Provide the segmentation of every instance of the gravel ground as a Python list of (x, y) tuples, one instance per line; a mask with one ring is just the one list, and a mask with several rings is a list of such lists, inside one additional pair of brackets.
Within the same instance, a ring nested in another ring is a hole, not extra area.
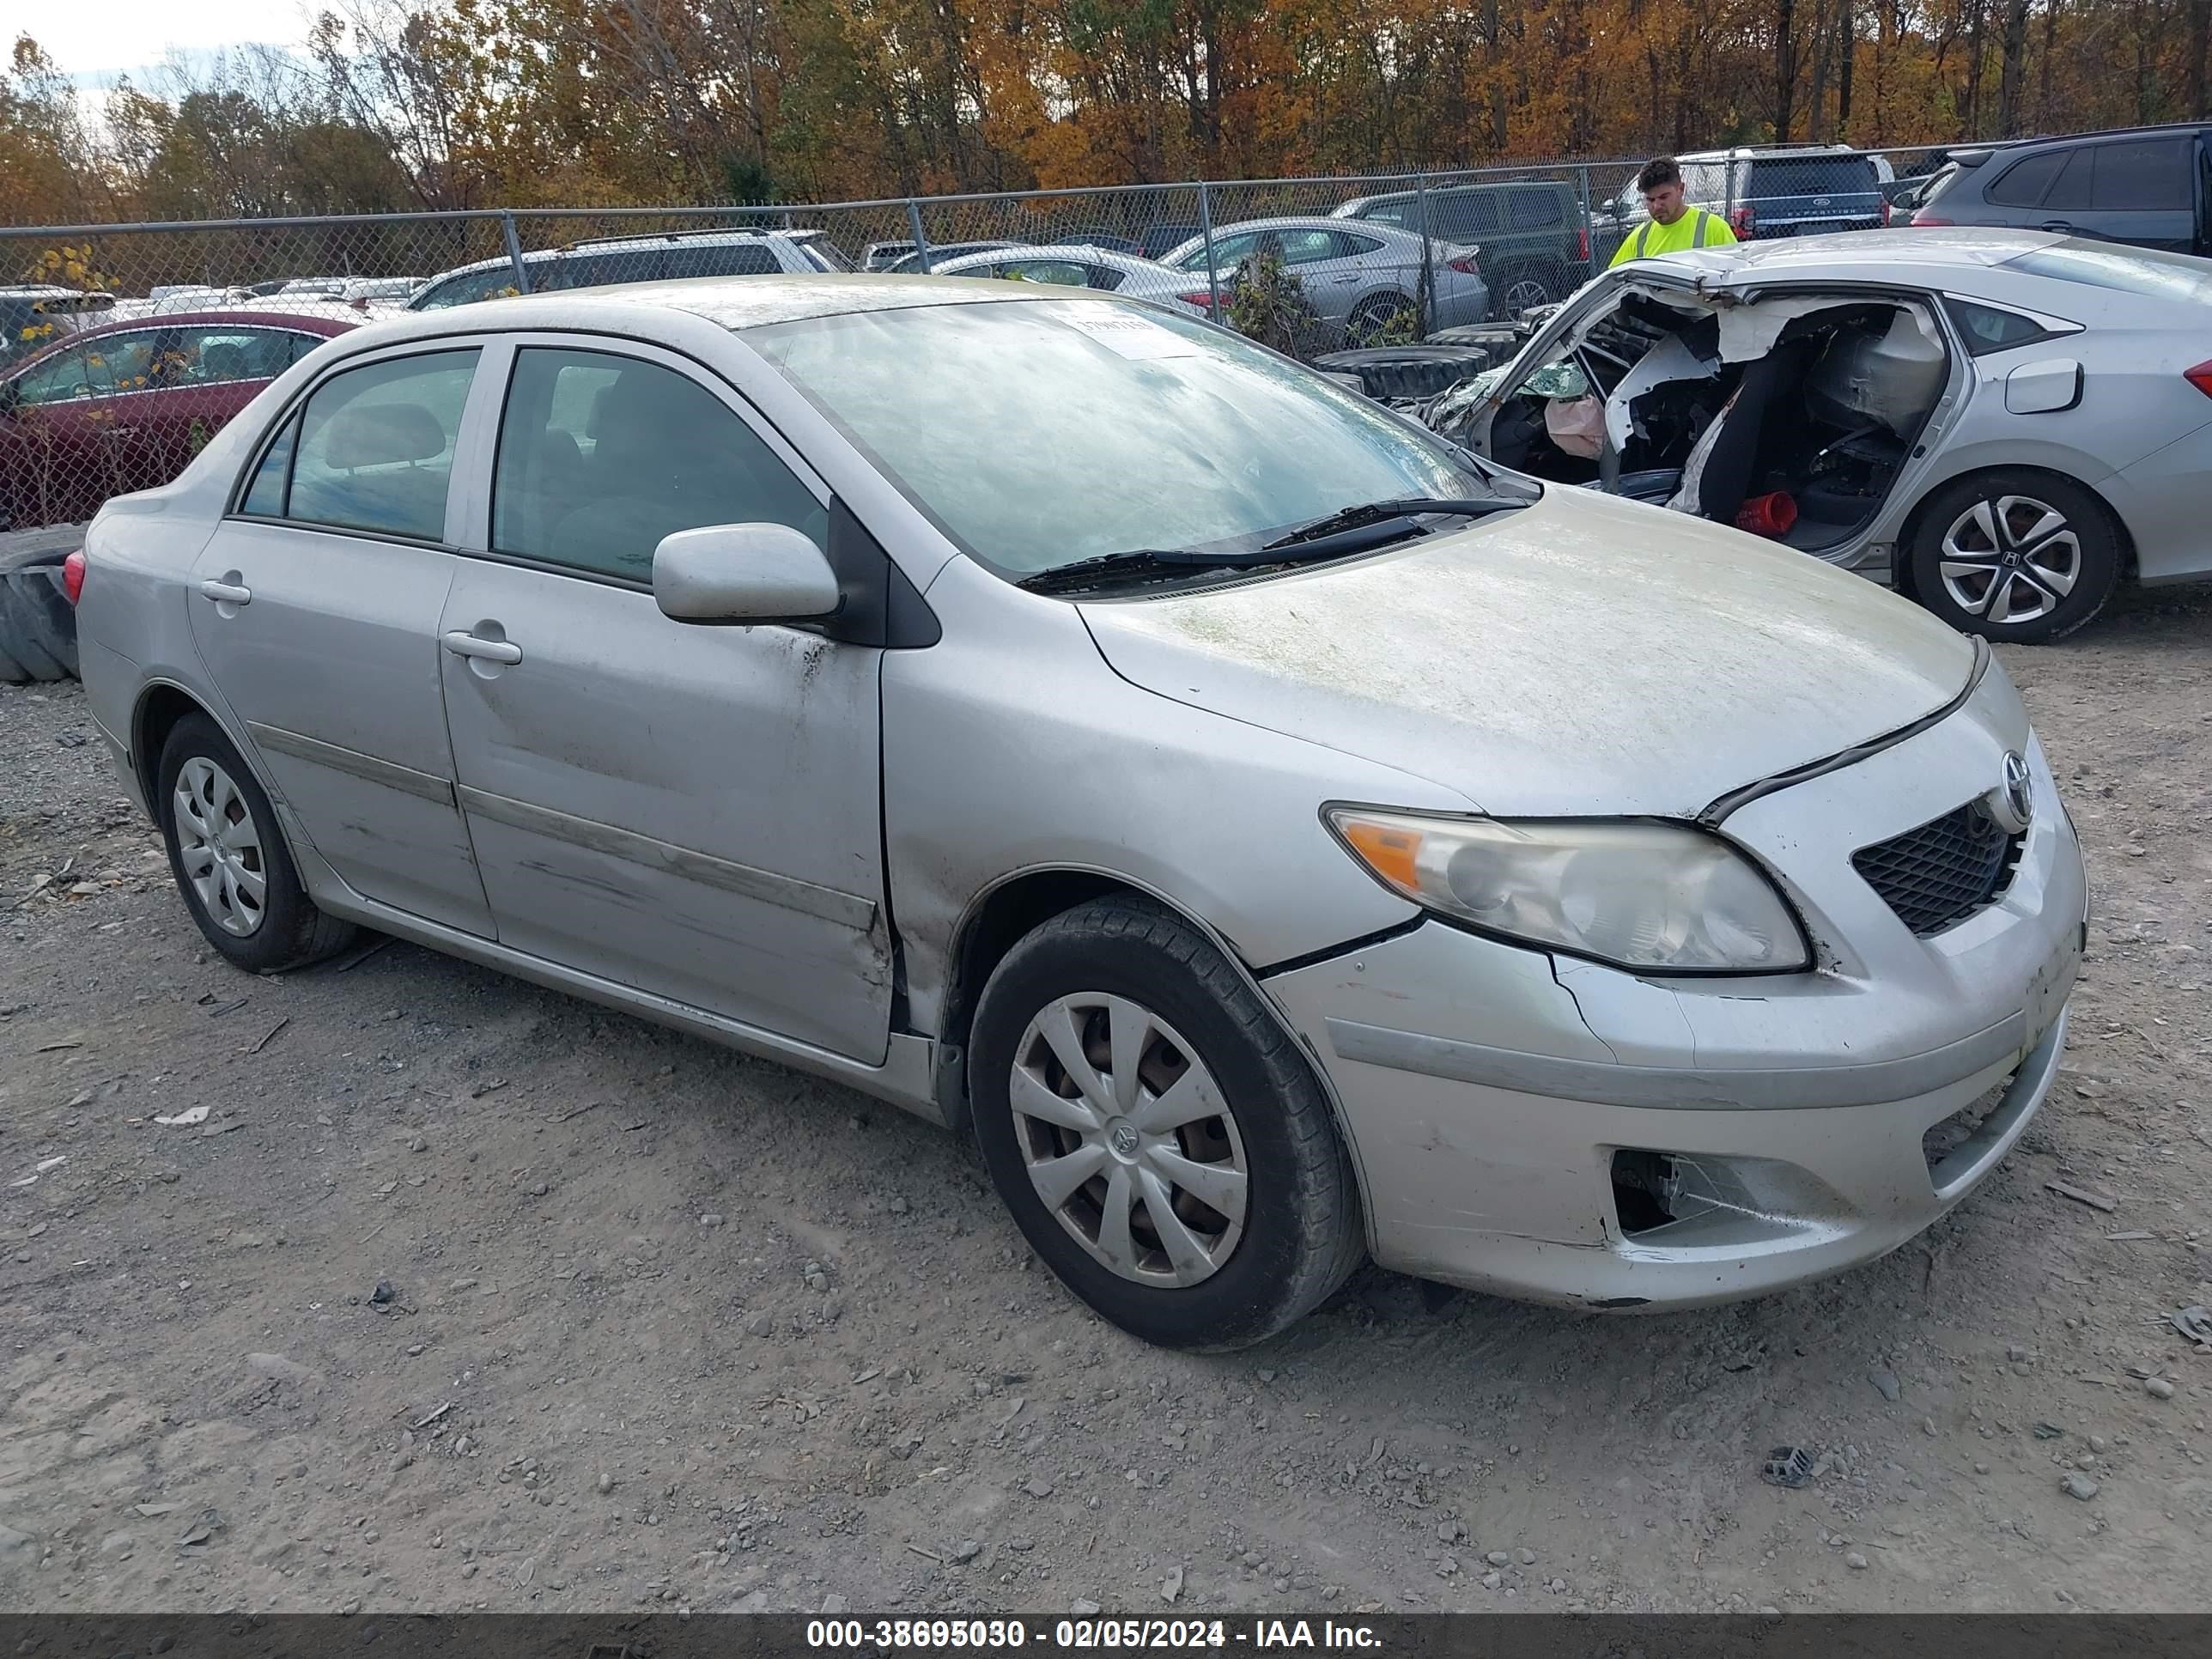
[[(1090, 1318), (1033, 1260), (975, 1166), (939, 1132), (853, 1094), (401, 945), (283, 980), (243, 977), (207, 953), (173, 893), (153, 831), (119, 799), (75, 685), (0, 690), (0, 1606), (15, 1610), (776, 1608), (928, 1611), (1441, 1609), (2206, 1609), (2212, 1367), (2162, 1317), (2212, 1296), (2212, 595), (2133, 596), (2063, 647), (2008, 652), (2087, 843), (2098, 910), (2063, 1085), (2009, 1163), (1942, 1227), (1875, 1267), (1771, 1300), (1688, 1316), (1607, 1320), (1449, 1295), (1373, 1270), (1275, 1344), (1229, 1358), (1152, 1352)], [(1806, 1448), (1820, 1471), (1801, 1491), (1763, 1485), (1759, 1463), (1781, 1443)], [(2054, 1179), (2109, 1199), (2109, 1212), (2053, 1194)]]

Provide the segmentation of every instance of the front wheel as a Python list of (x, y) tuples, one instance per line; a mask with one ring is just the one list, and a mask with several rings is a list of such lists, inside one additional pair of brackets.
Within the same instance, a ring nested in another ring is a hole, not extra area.
[(2053, 641), (2087, 624), (2102, 610), (2117, 587), (2124, 561), (2121, 533), (2108, 507), (2086, 487), (2055, 475), (1996, 469), (1959, 479), (1934, 493), (1921, 510), (1909, 554), (1916, 595), (1923, 605), (1957, 629), (1997, 641), (2038, 643)]
[(1017, 945), (990, 976), (978, 1006), (969, 1065), (976, 1133), (995, 1184), (1030, 1243), (1073, 1291), (1102, 1316), (1139, 1338), (1166, 1347), (1221, 1350), (1260, 1342), (1304, 1316), (1341, 1284), (1364, 1254), (1354, 1181), (1321, 1087), (1303, 1056), (1243, 979), (1207, 940), (1164, 908), (1132, 898), (1089, 903), (1043, 924)]

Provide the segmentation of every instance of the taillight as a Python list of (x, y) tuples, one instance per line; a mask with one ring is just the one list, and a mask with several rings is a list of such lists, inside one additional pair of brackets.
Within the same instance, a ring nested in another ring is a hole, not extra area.
[(1480, 274), (1475, 255), (1468, 254), (1450, 259), (1448, 263), (1449, 269), (1464, 275), (1473, 276)]
[(2184, 371), (2184, 378), (2197, 389), (2209, 397), (2212, 397), (2212, 359)]
[(1590, 258), (1590, 240), (1589, 228), (1585, 226), (1578, 229), (1578, 259), (1586, 263)]
[(1213, 302), (1213, 296), (1208, 290), (1181, 295), (1177, 296), (1183, 303), (1202, 309), (1210, 309)]
[(1949, 227), (1954, 222), (1946, 218), (1933, 215), (1924, 210), (1914, 212), (1908, 222), (1911, 228), (1938, 228)]
[(1883, 228), (1888, 228), (1891, 223), (1892, 204), (1886, 200), (1881, 204), (1880, 222)]
[(1740, 238), (1748, 238), (1752, 235), (1754, 220), (1753, 210), (1748, 204), (1735, 208), (1730, 216), (1731, 228)]
[(80, 602), (85, 579), (87, 568), (84, 553), (82, 550), (70, 552), (63, 562), (63, 587), (69, 602), (74, 606)]

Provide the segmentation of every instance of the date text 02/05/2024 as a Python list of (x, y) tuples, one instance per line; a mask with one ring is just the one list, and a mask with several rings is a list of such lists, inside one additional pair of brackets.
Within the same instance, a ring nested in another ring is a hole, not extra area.
[(1326, 1649), (1373, 1650), (1382, 1644), (1369, 1626), (1327, 1620), (1256, 1619), (1249, 1620), (1145, 1619), (1104, 1616), (1033, 1621), (1020, 1620), (813, 1620), (806, 1626), (807, 1646), (816, 1649), (855, 1648), (988, 1651), (1021, 1649), (1032, 1642), (1065, 1650), (1224, 1650), (1238, 1647), (1262, 1650)]

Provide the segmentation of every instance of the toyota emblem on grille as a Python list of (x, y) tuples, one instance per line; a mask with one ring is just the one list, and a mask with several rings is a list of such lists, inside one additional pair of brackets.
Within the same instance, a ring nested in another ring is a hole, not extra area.
[(2022, 755), (2012, 751), (2003, 757), (2000, 784), (1984, 798), (1984, 806), (1992, 820), (2009, 835), (2021, 835), (2028, 829), (2033, 811), (2030, 773)]

